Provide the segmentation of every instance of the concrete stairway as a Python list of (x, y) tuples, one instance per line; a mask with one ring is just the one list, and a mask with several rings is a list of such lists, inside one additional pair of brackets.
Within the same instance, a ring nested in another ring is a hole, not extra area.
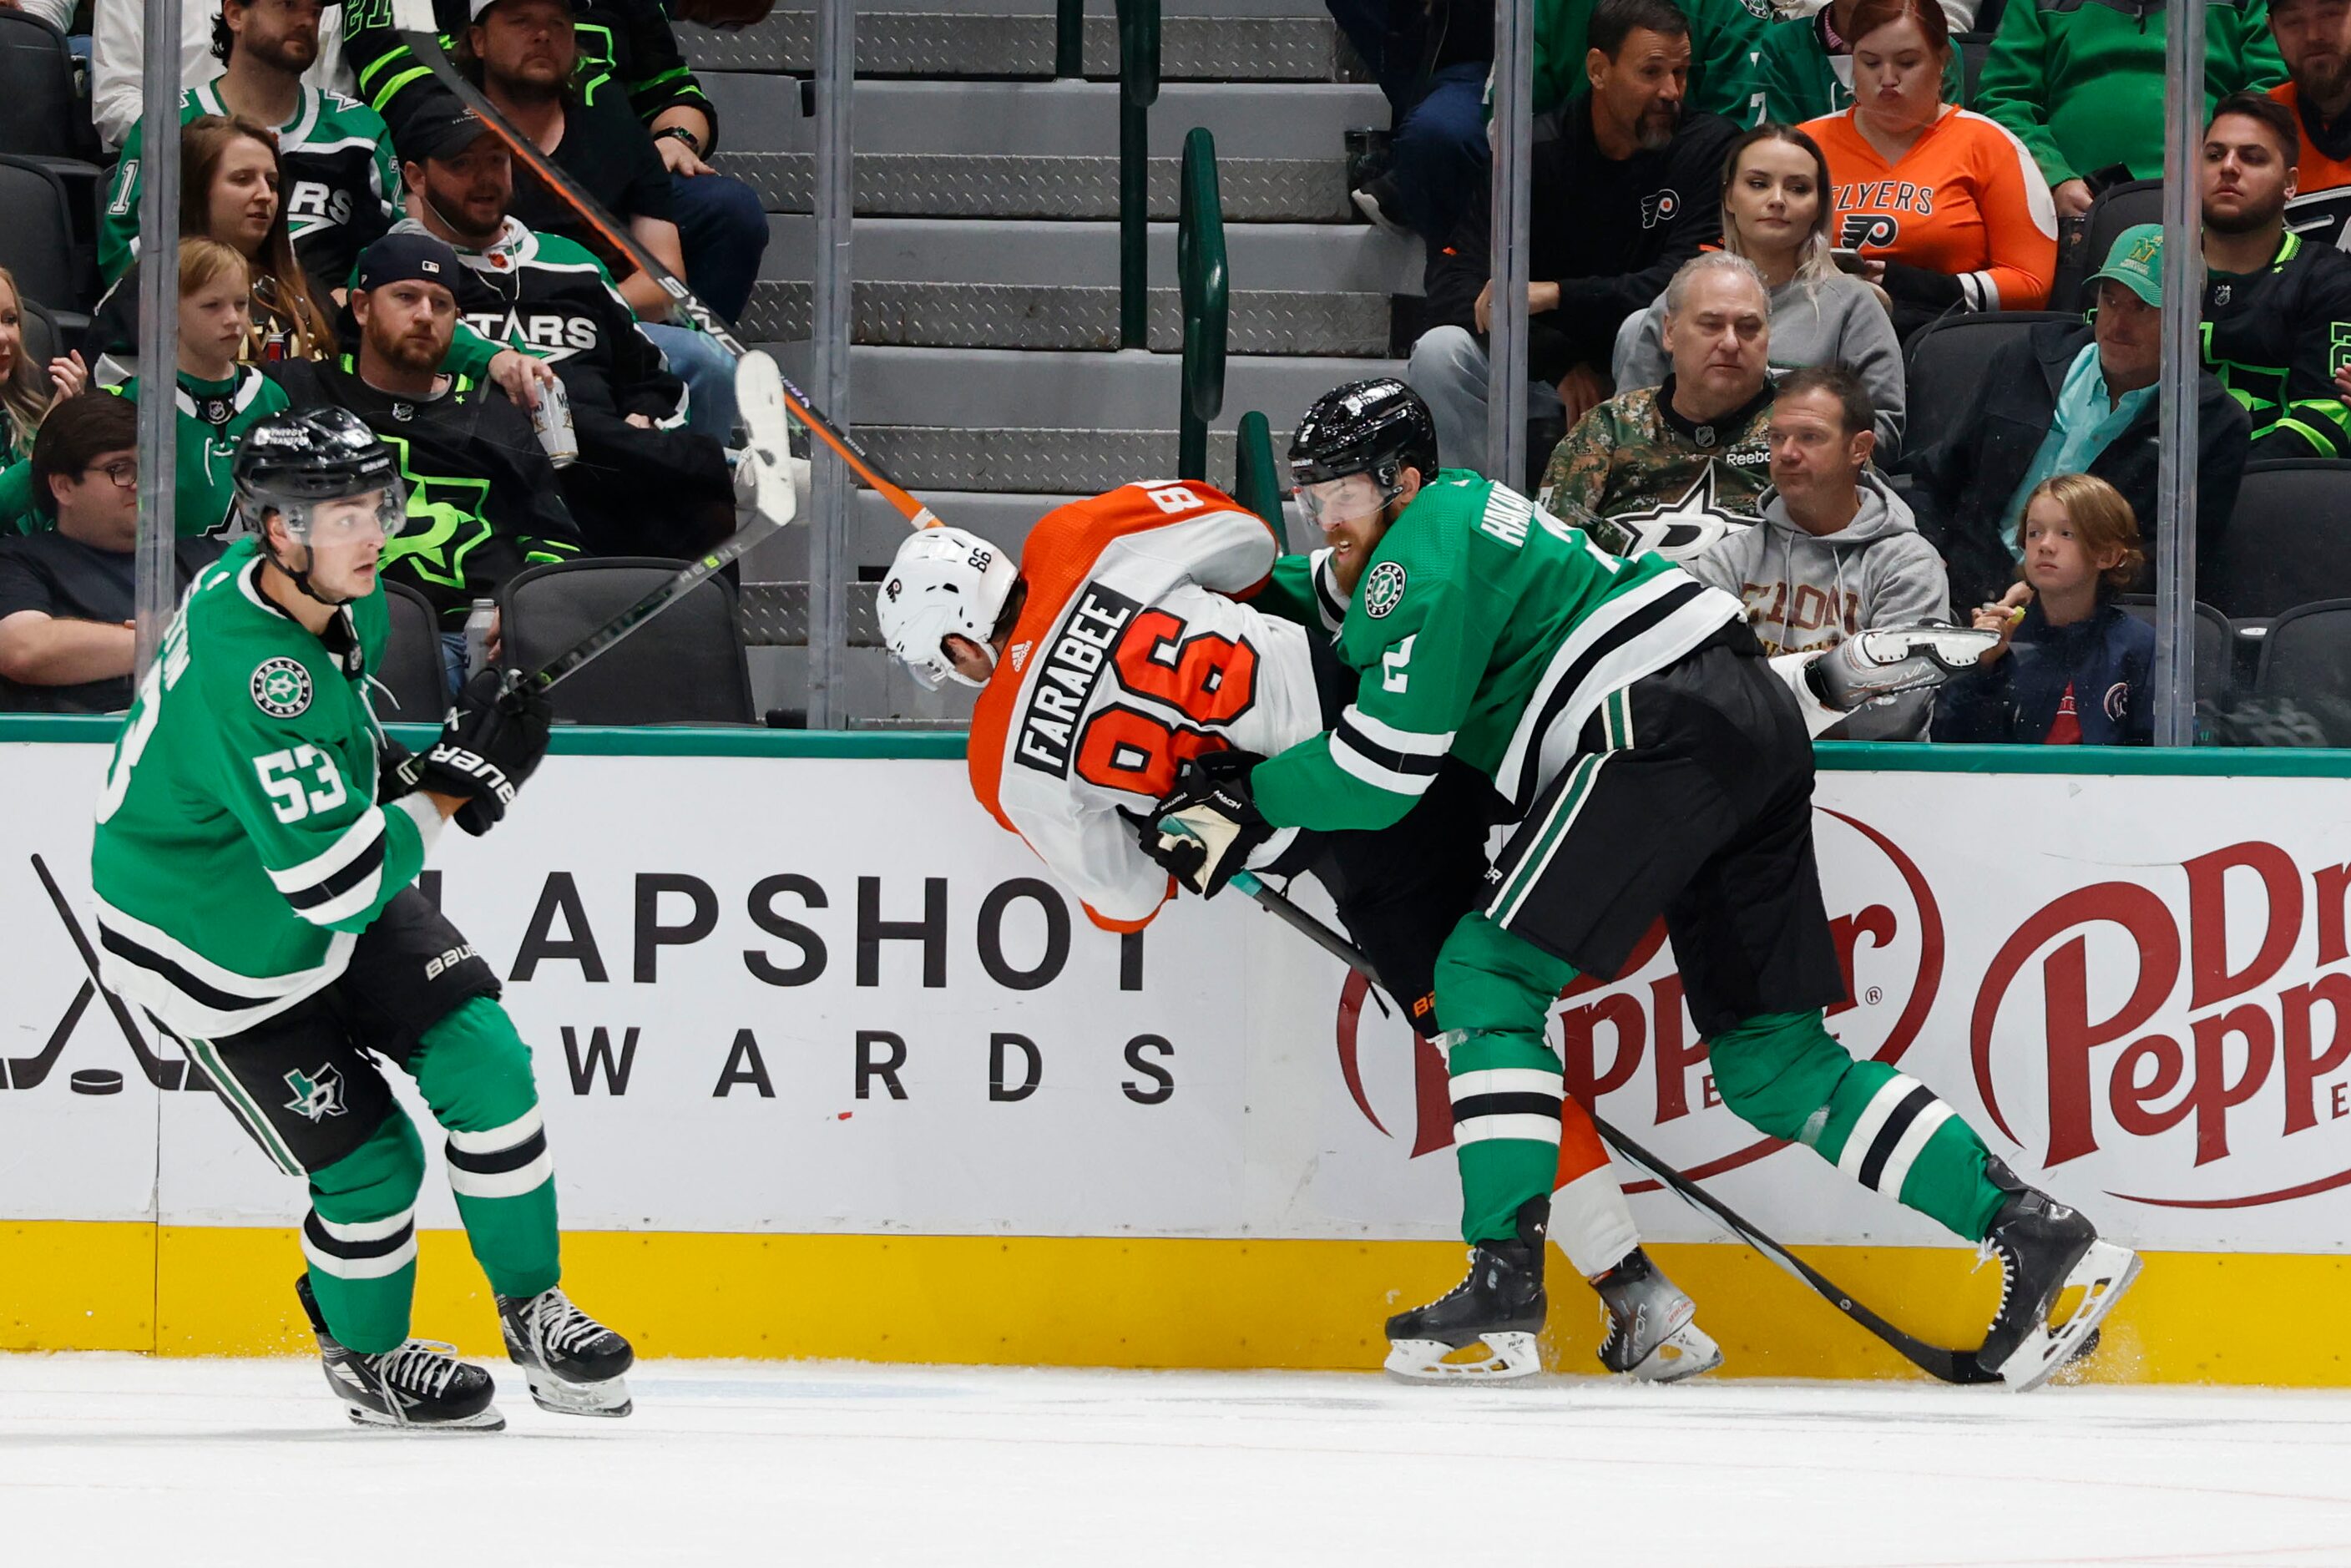
[[(906, 0), (859, 15), (851, 418), (862, 441), (944, 517), (1012, 546), (1061, 499), (1175, 472), (1179, 382), (1176, 193), (1179, 146), (1196, 124), (1216, 136), (1233, 296), (1225, 411), (1210, 438), (1210, 479), (1231, 483), (1234, 426), (1242, 412), (1262, 410), (1281, 443), (1304, 403), (1337, 382), (1390, 368), (1394, 299), (1420, 291), (1421, 249), (1354, 221), (1345, 193), (1345, 131), (1388, 123), (1385, 101), (1359, 75), (1319, 0), (1166, 0), (1160, 95), (1152, 113), (1151, 350), (1119, 351), (1115, 44), (1111, 0), (1092, 0), (1084, 80), (1053, 80), (1054, 17), (1002, 9), (1045, 0)], [(812, 123), (801, 83), (814, 39), (811, 15), (783, 10), (735, 36), (679, 29), (722, 115), (721, 166), (760, 190), (774, 235), (742, 335), (770, 349), (797, 380), (807, 372)], [(850, 650), (851, 709), (867, 721), (953, 719), (968, 705), (919, 690), (875, 649)], [(870, 581), (904, 536), (904, 524), (874, 497), (860, 494), (848, 555)], [(764, 706), (801, 706), (806, 657), (799, 648), (754, 649), (754, 679)], [(747, 562), (747, 584), (805, 579), (806, 537), (794, 530)], [(747, 587), (746, 601), (774, 624), (790, 621), (790, 596)]]

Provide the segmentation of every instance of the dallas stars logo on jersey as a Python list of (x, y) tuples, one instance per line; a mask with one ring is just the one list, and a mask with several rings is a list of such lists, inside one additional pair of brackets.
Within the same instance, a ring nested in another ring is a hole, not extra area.
[(256, 667), (249, 683), (254, 702), (265, 712), (278, 719), (298, 716), (309, 707), (313, 694), (311, 680), (306, 668), (298, 659), (281, 656), (268, 659)]
[(332, 1065), (327, 1063), (308, 1074), (296, 1069), (284, 1074), (284, 1080), (295, 1096), (284, 1108), (298, 1113), (315, 1124), (328, 1117), (344, 1115), (343, 1079)]
[(1401, 602), (1406, 583), (1405, 569), (1393, 560), (1380, 562), (1374, 567), (1364, 580), (1363, 601), (1365, 613), (1374, 619), (1384, 619)]
[(1616, 555), (1629, 557), (1653, 551), (1669, 560), (1682, 560), (1698, 554), (1722, 539), (1755, 525), (1752, 514), (1740, 514), (1717, 498), (1716, 469), (1710, 465), (1695, 483), (1675, 500), (1585, 521), (1583, 525), (1593, 540)]

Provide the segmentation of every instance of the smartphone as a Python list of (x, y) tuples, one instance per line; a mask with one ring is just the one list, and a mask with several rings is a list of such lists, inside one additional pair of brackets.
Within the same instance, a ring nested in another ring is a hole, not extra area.
[(1860, 252), (1854, 248), (1835, 247), (1829, 252), (1832, 261), (1839, 269), (1846, 273), (1858, 274), (1863, 269), (1864, 262)]

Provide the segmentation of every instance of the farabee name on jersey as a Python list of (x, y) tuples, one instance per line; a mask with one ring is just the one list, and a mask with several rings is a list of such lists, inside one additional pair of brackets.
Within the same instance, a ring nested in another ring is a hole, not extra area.
[(1076, 727), (1089, 707), (1096, 687), (1120, 638), (1143, 607), (1132, 599), (1099, 585), (1090, 585), (1047, 656), (1022, 719), (1015, 758), (1020, 765), (1066, 779)]

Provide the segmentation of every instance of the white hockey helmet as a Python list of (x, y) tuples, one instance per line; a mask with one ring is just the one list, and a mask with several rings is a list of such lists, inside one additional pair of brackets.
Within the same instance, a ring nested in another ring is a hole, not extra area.
[(925, 686), (935, 688), (946, 678), (976, 687), (984, 684), (956, 671), (944, 651), (944, 639), (950, 634), (965, 636), (996, 657), (991, 634), (1019, 573), (1003, 549), (970, 532), (951, 527), (937, 527), (916, 532), (900, 547), (876, 600), (877, 615), (884, 644)]

